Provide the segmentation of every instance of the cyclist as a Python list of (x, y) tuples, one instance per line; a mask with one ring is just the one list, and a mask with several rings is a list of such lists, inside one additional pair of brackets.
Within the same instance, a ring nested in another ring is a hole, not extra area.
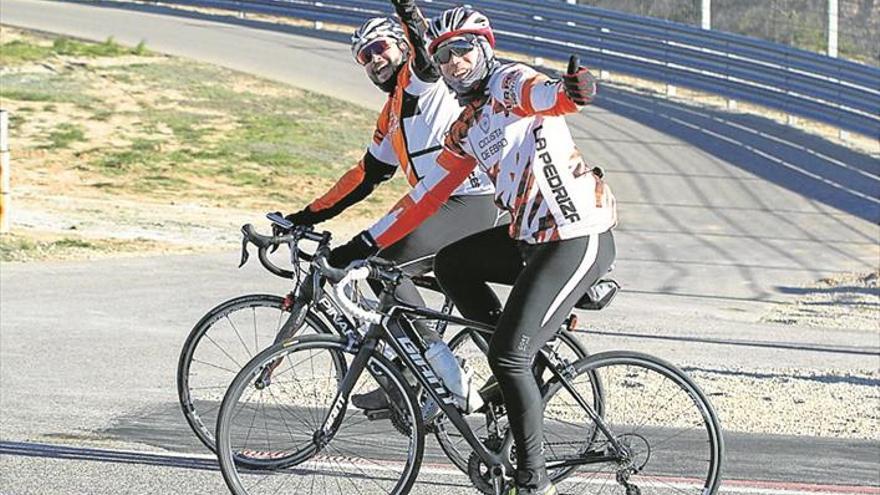
[[(400, 1), (395, 3), (404, 26), (391, 18), (379, 17), (368, 19), (352, 35), (351, 53), (374, 84), (389, 96), (378, 118), (373, 138), (359, 163), (341, 177), (331, 189), (299, 211), (285, 217), (297, 225), (313, 225), (331, 218), (369, 195), (378, 184), (391, 178), (399, 166), (411, 185), (415, 185), (435, 167), (445, 133), (462, 109), (443, 81), (438, 70), (428, 57), (423, 36), (427, 23), (411, 1)], [(384, 246), (379, 255), (394, 262), (410, 275), (421, 275), (433, 270), (433, 256), (444, 245), (500, 223), (498, 212), (492, 203), (493, 184), (481, 170), (462, 177), (448, 201), (429, 219), (417, 229)], [(380, 388), (369, 393), (352, 396), (352, 403), (365, 411), (388, 408), (387, 396)], [(413, 283), (408, 281), (397, 289), (396, 294), (401, 300), (420, 306), (425, 304)], [(430, 343), (440, 341), (439, 336), (419, 321), (416, 326), (423, 338)]]
[[(599, 169), (588, 167), (575, 145), (563, 116), (593, 102), (597, 84), (586, 68), (577, 67), (560, 80), (552, 79), (523, 64), (500, 64), (494, 57), (494, 37), (488, 18), (467, 6), (446, 10), (431, 21), (427, 34), (430, 41), (428, 50), (448, 85), (466, 106), (450, 130), (436, 166), (376, 224), (336, 250), (335, 266), (344, 266), (354, 254), (372, 253), (396, 242), (430, 216), (455, 189), (456, 184), (478, 167), (495, 182), (495, 203), (511, 215), (511, 224), (477, 233), (443, 248), (435, 260), (435, 275), (464, 316), (496, 324), (487, 358), (501, 388), (515, 442), (517, 465), (511, 494), (552, 494), (556, 492), (547, 475), (542, 452), (542, 400), (530, 364), (579, 299), (596, 280), (610, 269), (616, 253), (611, 231), (617, 220), (615, 200)], [(485, 281), (510, 283), (514, 286), (503, 309)]]

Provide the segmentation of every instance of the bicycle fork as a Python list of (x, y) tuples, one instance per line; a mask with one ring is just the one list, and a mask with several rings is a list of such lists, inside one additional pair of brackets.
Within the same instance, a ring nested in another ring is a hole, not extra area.
[(314, 432), (313, 441), (318, 451), (322, 450), (332, 439), (343, 418), (349, 397), (355, 385), (368, 364), (370, 357), (377, 347), (378, 341), (374, 339), (367, 339), (359, 349), (342, 381), (337, 388), (336, 394), (326, 415), (319, 428)]
[[(291, 309), (291, 315), (283, 324), (276, 335), (274, 340), (273, 345), (278, 344), (294, 336), (301, 327), (304, 321), (309, 308), (309, 303), (311, 300), (311, 294), (305, 295), (305, 290), (301, 290), (299, 296), (295, 296), (291, 294), (287, 297), (294, 297)], [(277, 367), (282, 362), (282, 358), (279, 358), (265, 366), (254, 384), (255, 388), (261, 390), (270, 385), (272, 374)]]

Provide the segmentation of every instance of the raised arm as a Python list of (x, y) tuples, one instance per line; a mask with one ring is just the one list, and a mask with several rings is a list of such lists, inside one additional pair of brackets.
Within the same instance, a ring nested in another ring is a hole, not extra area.
[(439, 69), (432, 63), (425, 44), (425, 33), (427, 29), (427, 21), (416, 5), (414, 0), (391, 0), (397, 14), (400, 18), (413, 52), (412, 65), (416, 76), (421, 80), (427, 82), (436, 82), (440, 77)]

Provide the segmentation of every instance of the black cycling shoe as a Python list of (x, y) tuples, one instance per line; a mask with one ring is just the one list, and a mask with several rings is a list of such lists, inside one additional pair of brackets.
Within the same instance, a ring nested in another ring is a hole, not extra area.
[(516, 471), (514, 474), (514, 484), (510, 488), (506, 495), (556, 495), (557, 491), (554, 485), (549, 479), (546, 472), (522, 471)]
[(548, 482), (547, 486), (541, 487), (522, 487), (513, 485), (507, 493), (507, 495), (557, 495), (556, 487), (553, 484)]
[(351, 396), (351, 403), (356, 407), (363, 410), (370, 411), (386, 409), (390, 409), (390, 404), (387, 393), (379, 387), (373, 391), (362, 394), (356, 394)]

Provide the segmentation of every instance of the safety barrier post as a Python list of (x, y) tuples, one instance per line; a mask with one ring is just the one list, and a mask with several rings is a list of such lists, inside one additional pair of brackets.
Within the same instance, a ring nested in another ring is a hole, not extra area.
[[(675, 85), (668, 83), (667, 82), (665, 91), (666, 97), (675, 97), (677, 93), (677, 89)], [(670, 37), (668, 29), (665, 32), (666, 34), (664, 38), (663, 44), (668, 47), (669, 43), (669, 39)], [(667, 60), (669, 59), (668, 53), (666, 56)], [(669, 63), (664, 64), (668, 67)]]
[(711, 0), (701, 0), (701, 28), (705, 30), (711, 30)]
[(838, 0), (828, 0), (827, 39), (827, 55), (830, 57), (838, 57), (838, 33), (839, 9)]
[(8, 111), (0, 109), (0, 233), (9, 233), (10, 188), (10, 161), (8, 139)]

